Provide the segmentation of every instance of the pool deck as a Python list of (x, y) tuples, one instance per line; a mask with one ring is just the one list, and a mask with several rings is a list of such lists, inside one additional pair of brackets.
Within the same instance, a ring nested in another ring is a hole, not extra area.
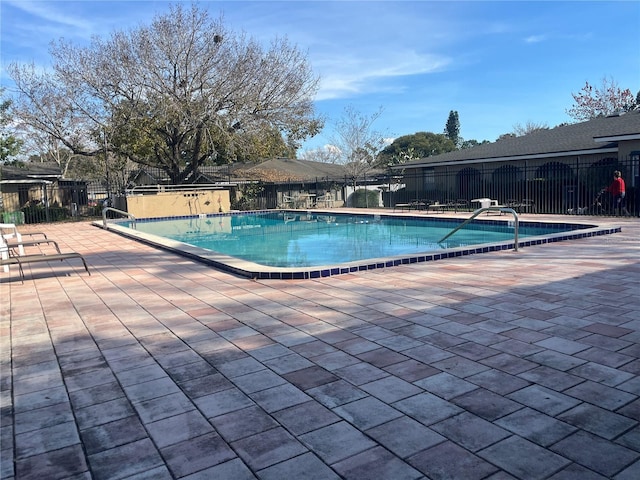
[(523, 219), (575, 221), (622, 226), (621, 233), (444, 260), (306, 280), (253, 280), (237, 277), (81, 222), (23, 226), (22, 232), (40, 231), (59, 242), (62, 250), (84, 254), (92, 275), (87, 275), (79, 261), (28, 266), (23, 284), (16, 269), (0, 274), (0, 374), (1, 438), (0, 479), (33, 479), (315, 479), (639, 479), (640, 470), (640, 218), (606, 218), (521, 215)]

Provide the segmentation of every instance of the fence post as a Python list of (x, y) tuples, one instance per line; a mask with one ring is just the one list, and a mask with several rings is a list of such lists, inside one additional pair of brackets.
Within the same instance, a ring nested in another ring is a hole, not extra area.
[(50, 221), (50, 215), (48, 195), (47, 189), (47, 185), (43, 183), (43, 199), (45, 206), (45, 219), (48, 224)]

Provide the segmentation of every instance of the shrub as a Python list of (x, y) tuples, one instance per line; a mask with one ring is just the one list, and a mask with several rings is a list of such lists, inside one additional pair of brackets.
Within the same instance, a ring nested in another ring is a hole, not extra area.
[(353, 193), (352, 198), (352, 206), (356, 208), (379, 207), (379, 190), (372, 190), (358, 189)]
[[(70, 217), (70, 213), (69, 209), (55, 205), (47, 208), (40, 204), (24, 206), (21, 210), (24, 214), (26, 224), (30, 224), (48, 222), (54, 222), (64, 220)], [(47, 214), (47, 209), (48, 211), (48, 217)]]

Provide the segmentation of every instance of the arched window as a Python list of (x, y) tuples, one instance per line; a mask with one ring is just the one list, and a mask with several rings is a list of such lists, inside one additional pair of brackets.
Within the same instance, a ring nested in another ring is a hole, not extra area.
[(536, 169), (536, 178), (549, 181), (572, 182), (574, 181), (574, 172), (570, 166), (559, 162), (549, 162)]
[(586, 171), (583, 178), (583, 182), (588, 192), (593, 193), (608, 185), (612, 182), (613, 172), (617, 170), (622, 173), (622, 178), (626, 177), (626, 169), (624, 165), (620, 165), (617, 158), (610, 157), (602, 159), (591, 164)]
[(456, 176), (458, 193), (457, 198), (470, 200), (481, 196), (484, 189), (481, 172), (475, 168), (467, 167), (459, 171)]
[(579, 190), (576, 184), (577, 180), (576, 176), (573, 170), (569, 165), (558, 162), (549, 162), (536, 169), (534, 181), (535, 185), (533, 189), (539, 205), (542, 211), (557, 212), (566, 212), (570, 209), (575, 208), (579, 205)]
[(512, 165), (503, 165), (492, 172), (492, 184), (493, 186), (491, 195), (502, 202), (506, 202), (510, 200), (518, 201), (525, 197), (524, 190), (524, 181), (525, 177), (523, 169)]

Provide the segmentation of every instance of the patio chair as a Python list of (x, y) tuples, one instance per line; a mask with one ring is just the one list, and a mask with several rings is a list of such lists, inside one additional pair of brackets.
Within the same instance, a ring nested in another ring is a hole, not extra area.
[[(49, 262), (57, 260), (61, 261), (79, 257), (82, 261), (85, 269), (90, 275), (85, 259), (78, 253), (74, 252), (62, 253), (57, 242), (53, 240), (48, 239), (44, 233), (38, 232), (27, 234), (20, 234), (14, 224), (0, 224), (0, 257), (0, 266), (2, 266), (5, 272), (9, 272), (9, 265), (18, 265), (21, 279), (24, 281), (24, 276), (23, 265), (29, 263), (42, 262), (44, 261)], [(39, 247), (43, 245), (52, 245), (55, 249), (56, 253), (25, 254), (24, 247), (35, 246)], [(34, 236), (41, 235), (45, 238), (32, 240), (22, 240), (23, 236)]]
[(513, 199), (511, 199), (506, 202), (506, 206), (513, 209), (518, 213), (528, 212), (530, 213), (534, 213), (535, 207), (535, 202), (530, 199), (523, 199), (520, 201)]
[(441, 203), (438, 201), (431, 201), (430, 199), (428, 204), (427, 205), (427, 209), (426, 207), (427, 212), (431, 211), (434, 213), (438, 212), (440, 213), (444, 213), (448, 205), (445, 203)]
[(322, 208), (332, 208), (334, 205), (334, 201), (331, 193), (325, 193), (325, 194), (317, 197), (316, 200), (316, 206), (318, 207), (322, 206)]
[(290, 209), (295, 207), (295, 201), (294, 197), (287, 195), (283, 195), (281, 204), (278, 205), (278, 208), (283, 209)]
[(523, 212), (534, 213), (536, 212), (536, 208), (534, 200), (530, 199), (523, 199), (520, 203), (518, 213)]
[(413, 199), (407, 203), (398, 203), (394, 205), (394, 213), (396, 209), (400, 209), (401, 211), (406, 210), (410, 211), (413, 210), (419, 211), (420, 210), (427, 210), (427, 205), (424, 200), (418, 199)]
[[(23, 236), (33, 237), (36, 236), (43, 236), (44, 239), (47, 239), (46, 233), (38, 232), (23, 233), (19, 232), (16, 225), (12, 223), (0, 223), (0, 235), (2, 238), (2, 240), (11, 241), (13, 238), (16, 243), (23, 242)], [(22, 245), (18, 246), (20, 254), (24, 256), (24, 249)]]
[[(53, 244), (59, 254), (61, 252), (57, 243), (52, 240), (48, 240), (46, 234), (39, 232), (25, 233), (23, 234), (19, 232), (15, 224), (5, 223), (0, 223), (0, 259), (8, 259), (12, 251), (18, 250), (18, 255), (25, 255), (24, 246), (37, 246), (45, 244)], [(23, 240), (23, 236), (28, 237), (34, 237), (39, 235), (44, 237), (42, 239), (28, 240)], [(4, 265), (4, 271), (9, 272), (9, 265)]]
[(12, 256), (0, 259), (0, 265), (5, 266), (14, 265), (18, 265), (21, 280), (24, 282), (24, 274), (23, 265), (32, 263), (60, 261), (78, 258), (82, 260), (86, 272), (90, 275), (87, 263), (82, 255), (76, 252), (70, 252), (66, 253), (44, 254), (35, 254)]
[(458, 199), (454, 201), (452, 200), (446, 200), (446, 208), (449, 210), (453, 210), (455, 214), (459, 211), (466, 210), (468, 209), (468, 201), (465, 199)]
[(407, 210), (411, 210), (412, 204), (410, 203), (397, 203), (395, 204), (394, 205), (394, 212), (398, 209), (401, 211)]

